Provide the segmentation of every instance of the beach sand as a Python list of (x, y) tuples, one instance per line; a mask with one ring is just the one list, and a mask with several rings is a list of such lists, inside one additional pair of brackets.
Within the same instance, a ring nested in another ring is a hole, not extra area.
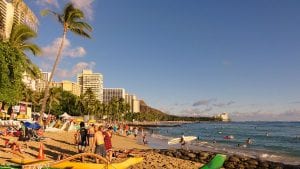
[[(160, 154), (150, 150), (149, 151), (150, 147), (140, 144), (138, 144), (136, 139), (132, 137), (127, 137), (123, 136), (113, 135), (112, 142), (113, 146), (113, 150), (118, 150), (122, 151), (126, 150), (137, 149), (144, 152), (142, 155), (144, 158), (143, 162), (131, 167), (131, 169), (138, 169), (149, 168), (153, 169), (164, 168), (183, 168), (198, 168), (203, 165), (201, 163), (193, 162), (188, 160), (184, 160)], [(62, 153), (68, 156), (77, 154), (77, 148), (74, 143), (74, 132), (47, 132), (43, 135), (47, 138), (42, 141), (45, 148), (44, 152), (46, 156), (46, 159), (57, 160), (58, 156)], [(23, 155), (27, 158), (31, 158), (36, 159), (38, 154), (39, 148), (41, 142), (30, 141), (28, 144), (28, 148), (24, 150)], [(0, 164), (6, 164), (9, 159), (14, 157), (20, 158), (12, 153), (3, 151), (5, 141), (8, 137), (1, 136), (0, 143), (0, 148), (3, 150), (0, 150)], [(116, 158), (112, 162), (121, 160), (123, 159)]]

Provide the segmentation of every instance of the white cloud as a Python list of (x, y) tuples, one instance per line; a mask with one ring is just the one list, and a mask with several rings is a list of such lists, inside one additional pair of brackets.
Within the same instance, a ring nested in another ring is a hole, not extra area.
[(96, 64), (95, 62), (81, 62), (77, 63), (77, 64), (73, 66), (71, 70), (63, 69), (61, 69), (59, 68), (56, 73), (57, 77), (59, 77), (61, 79), (66, 79), (71, 78), (78, 74), (79, 73), (84, 69), (93, 69)]
[(94, 0), (71, 0), (72, 4), (73, 3), (75, 7), (80, 9), (84, 12), (86, 17), (91, 20), (93, 17), (93, 13), (92, 4)]
[[(86, 52), (84, 48), (80, 46), (78, 47), (72, 48), (70, 41), (67, 39), (65, 39), (65, 41), (62, 56), (65, 56), (73, 58), (82, 57), (86, 54)], [(61, 38), (56, 38), (50, 45), (43, 47), (42, 46), (43, 55), (50, 59), (55, 59), (55, 58), (57, 54), (58, 49), (61, 43)]]
[(56, 0), (37, 0), (36, 3), (41, 6), (45, 6), (52, 5), (56, 7), (57, 9), (59, 6), (58, 1)]

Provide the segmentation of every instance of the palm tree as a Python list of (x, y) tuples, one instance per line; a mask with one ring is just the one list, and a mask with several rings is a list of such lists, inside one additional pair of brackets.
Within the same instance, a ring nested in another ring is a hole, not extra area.
[(49, 81), (46, 82), (44, 98), (43, 100), (41, 112), (42, 113), (45, 111), (46, 105), (49, 95), (49, 83), (51, 82), (57, 66), (61, 57), (62, 52), (64, 44), (67, 34), (68, 30), (76, 34), (84, 37), (91, 38), (87, 31), (90, 32), (92, 31), (92, 27), (82, 20), (85, 18), (84, 14), (81, 10), (74, 7), (73, 4), (70, 3), (66, 5), (62, 14), (60, 14), (50, 10), (44, 10), (40, 13), (44, 16), (49, 14), (49, 13), (54, 15), (57, 19), (59, 23), (63, 26), (63, 32), (61, 40), (61, 43), (56, 56), (55, 62), (54, 62), (50, 77), (49, 76)]
[(84, 100), (83, 95), (80, 95), (77, 99), (75, 105), (77, 111), (82, 115), (84, 115), (85, 109), (84, 104)]
[(25, 53), (26, 51), (30, 51), (32, 54), (36, 56), (41, 54), (41, 49), (35, 44), (29, 41), (33, 38), (37, 37), (37, 34), (31, 28), (24, 24), (19, 24), (14, 26), (13, 26), (8, 43), (13, 47), (19, 51), (20, 51), (21, 55), (20, 56), (19, 61), (21, 61), (23, 66), (24, 66), (25, 70), (30, 76), (34, 77), (38, 77), (40, 72), (37, 66), (31, 62), (30, 57), (29, 59)]
[(50, 114), (52, 108), (52, 104), (53, 102), (58, 104), (61, 97), (61, 89), (59, 88), (51, 88), (49, 95), (49, 107), (48, 114)]

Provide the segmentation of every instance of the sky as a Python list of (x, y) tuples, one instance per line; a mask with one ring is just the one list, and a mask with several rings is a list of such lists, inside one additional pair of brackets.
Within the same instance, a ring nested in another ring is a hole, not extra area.
[[(300, 121), (300, 1), (296, 0), (275, 1), (265, 0), (254, 0), (250, 1), (230, 0), (226, 1), (218, 0), (202, 1), (194, 0), (70, 0), (77, 7), (84, 11), (88, 22), (93, 28), (92, 39), (87, 39), (68, 33), (62, 60), (54, 77), (55, 81), (66, 80), (76, 81), (76, 76), (81, 70), (89, 68), (104, 75), (104, 88), (124, 88), (129, 93), (134, 94), (151, 106), (170, 114), (196, 116), (211, 116), (224, 112), (228, 112), (232, 120), (243, 121), (267, 120)], [(38, 38), (34, 41), (43, 49), (43, 56), (30, 58), (45, 71), (50, 71), (55, 57), (62, 32), (62, 28), (53, 16), (41, 17), (40, 11), (47, 8), (60, 13), (68, 0), (24, 0), (39, 18)]]

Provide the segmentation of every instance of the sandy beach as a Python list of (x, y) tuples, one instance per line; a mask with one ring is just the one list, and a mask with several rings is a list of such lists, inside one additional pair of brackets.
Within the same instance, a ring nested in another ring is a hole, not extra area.
[[(130, 167), (130, 169), (162, 169), (160, 168), (169, 169), (196, 169), (209, 162), (214, 157), (216, 153), (212, 152), (178, 149), (153, 149), (146, 145), (140, 144), (140, 138), (135, 138), (132, 136), (125, 136), (113, 135), (112, 140), (113, 149), (117, 157), (112, 159), (112, 163), (124, 161), (126, 158), (134, 156), (143, 157), (143, 161), (140, 163)], [(45, 139), (40, 142), (32, 141), (28, 142), (28, 148), (24, 148), (22, 155), (27, 158), (37, 159), (40, 144), (42, 143), (45, 147), (44, 152), (46, 157), (45, 158), (49, 160), (57, 161), (58, 157), (64, 155), (64, 157), (72, 156), (77, 154), (77, 148), (74, 143), (74, 132), (68, 132), (62, 131), (60, 132), (45, 132), (44, 135)], [(259, 159), (251, 158), (243, 156), (231, 155), (227, 155), (227, 159), (224, 164), (224, 168), (228, 169), (243, 168), (248, 169), (246, 168), (277, 169), (296, 169), (300, 168), (300, 165), (288, 165), (278, 162), (262, 161)], [(9, 164), (10, 158), (20, 158), (20, 157), (10, 152), (5, 151), (4, 145), (6, 139), (17, 139), (16, 137), (0, 136), (0, 165)], [(88, 149), (86, 152), (90, 152)]]
[[(137, 140), (133, 137), (127, 137), (123, 136), (113, 135), (112, 142), (114, 151), (120, 151), (136, 149), (139, 151), (146, 152), (141, 154), (144, 158), (143, 162), (131, 167), (132, 169), (153, 168), (187, 168), (198, 168), (203, 165), (198, 162), (189, 161), (164, 155), (151, 150), (150, 147), (137, 143)], [(68, 156), (77, 154), (77, 148), (74, 143), (74, 132), (45, 132), (44, 134), (45, 138), (42, 142), (45, 147), (44, 152), (46, 156), (46, 159), (57, 160), (58, 156), (63, 153)], [(36, 159), (39, 151), (40, 142), (30, 141), (28, 144), (28, 148), (24, 150), (23, 155), (27, 158), (31, 158)], [(3, 151), (5, 139), (9, 139), (13, 137), (7, 137), (1, 136), (0, 147), (0, 164), (6, 164), (10, 158), (19, 157), (12, 153)], [(123, 159), (118, 158), (114, 158), (113, 161), (114, 163)]]

